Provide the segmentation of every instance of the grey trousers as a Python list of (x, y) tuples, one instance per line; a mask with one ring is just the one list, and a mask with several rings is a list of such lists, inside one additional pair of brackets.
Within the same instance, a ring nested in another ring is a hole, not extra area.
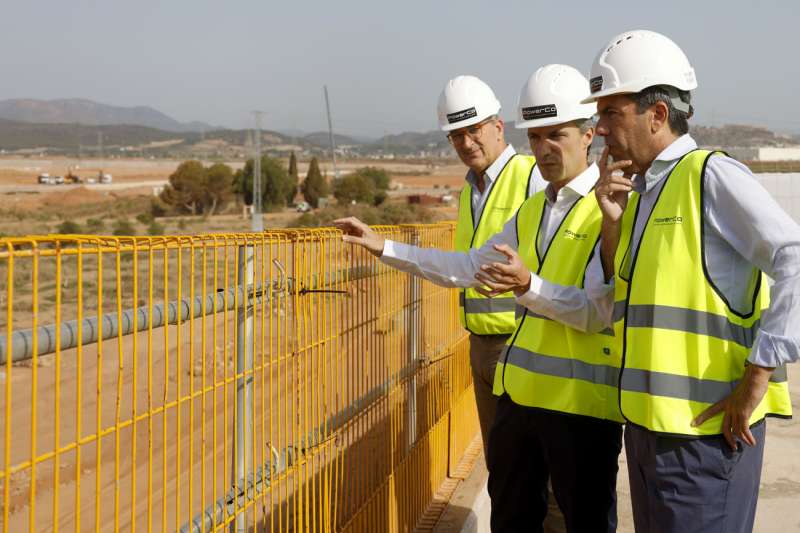
[(752, 448), (740, 442), (737, 451), (731, 450), (724, 437), (684, 438), (661, 435), (630, 423), (625, 426), (624, 437), (628, 465), (635, 529), (637, 533), (749, 533), (753, 529), (762, 465), (766, 424), (762, 421), (750, 429), (758, 444)]
[(499, 358), (505, 347), (509, 335), (480, 335), (470, 334), (470, 361), (476, 401), (485, 458), (487, 458), (488, 443), (489, 435), (495, 416), (498, 397), (492, 394), (495, 369)]

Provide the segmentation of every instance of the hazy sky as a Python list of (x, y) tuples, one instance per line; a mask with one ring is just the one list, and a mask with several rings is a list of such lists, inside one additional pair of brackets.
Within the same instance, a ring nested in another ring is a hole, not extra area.
[(777, 130), (800, 132), (797, 95), (800, 91), (800, 43), (800, 4), (797, 0), (723, 1), (495, 1), (304, 1), (86, 0), (4, 1), (0, 23), (0, 98), (44, 98), (81, 97), (117, 105), (150, 105), (182, 121), (198, 120), (229, 127), (251, 127), (253, 108), (267, 111), (263, 126), (272, 129), (322, 130), (326, 128), (322, 86), (327, 83), (332, 103), (334, 126), (338, 132), (368, 136), (436, 128), (435, 100), (446, 80), (458, 74), (475, 74), (491, 84), (503, 104), (505, 119), (511, 119), (521, 83), (540, 65), (556, 62), (570, 64), (587, 73), (598, 50), (614, 35), (629, 29), (646, 28), (667, 34), (685, 50), (697, 72), (699, 87), (695, 93), (696, 123), (717, 125), (732, 122), (765, 125)]

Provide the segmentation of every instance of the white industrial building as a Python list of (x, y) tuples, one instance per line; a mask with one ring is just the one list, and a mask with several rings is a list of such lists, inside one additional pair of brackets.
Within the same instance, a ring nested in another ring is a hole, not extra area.
[(800, 145), (794, 145), (792, 146), (784, 146), (778, 147), (774, 146), (752, 147), (732, 147), (725, 150), (737, 159), (743, 161), (800, 161)]
[(800, 223), (800, 173), (756, 173), (755, 177), (770, 193), (787, 213)]

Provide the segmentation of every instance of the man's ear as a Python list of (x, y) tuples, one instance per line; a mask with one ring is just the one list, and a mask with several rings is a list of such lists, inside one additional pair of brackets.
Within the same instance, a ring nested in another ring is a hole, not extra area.
[(595, 133), (595, 128), (591, 127), (586, 130), (582, 135), (582, 140), (584, 143), (584, 148), (587, 149), (591, 146)]
[(666, 103), (658, 101), (650, 107), (651, 117), (650, 126), (651, 124), (651, 132), (655, 133), (661, 130), (661, 128), (668, 124), (669, 116), (669, 109)]

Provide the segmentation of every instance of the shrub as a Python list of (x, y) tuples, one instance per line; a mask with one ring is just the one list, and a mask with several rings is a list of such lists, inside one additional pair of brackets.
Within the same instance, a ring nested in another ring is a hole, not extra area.
[(151, 198), (150, 213), (153, 217), (162, 217), (166, 215), (168, 210), (168, 206), (159, 198), (157, 197), (152, 199)]
[(125, 219), (118, 219), (114, 222), (113, 229), (113, 235), (118, 236), (131, 236), (136, 234), (135, 228), (129, 220)]
[(140, 222), (140, 223), (144, 225), (148, 225), (154, 222), (154, 217), (151, 213), (145, 212), (137, 214), (136, 216), (136, 220)]
[(402, 203), (391, 203), (380, 207), (361, 205), (350, 206), (348, 205), (330, 206), (311, 213), (306, 213), (298, 217), (292, 224), (296, 227), (310, 227), (331, 226), (334, 219), (353, 215), (369, 225), (388, 224), (427, 223), (435, 220), (434, 212), (422, 206), (401, 204)]
[(92, 218), (88, 218), (86, 222), (88, 232), (92, 234), (101, 234), (105, 226), (104, 222), (100, 219)]
[(83, 233), (83, 230), (79, 223), (69, 220), (65, 220), (56, 227), (56, 232), (60, 234), (78, 234)]
[(165, 229), (163, 225), (153, 220), (148, 226), (147, 231), (148, 235), (154, 236), (155, 235), (163, 235)]

